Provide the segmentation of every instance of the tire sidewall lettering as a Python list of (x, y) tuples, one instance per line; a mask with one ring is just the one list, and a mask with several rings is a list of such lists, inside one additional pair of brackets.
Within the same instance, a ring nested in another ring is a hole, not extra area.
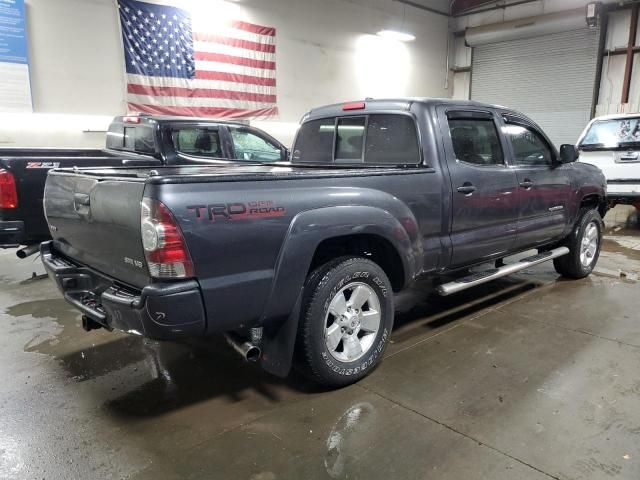
[[(366, 258), (346, 258), (341, 262), (335, 261), (322, 267), (324, 272), (318, 272), (311, 297), (311, 301), (305, 311), (305, 327), (303, 339), (307, 352), (301, 351), (306, 357), (307, 364), (322, 383), (334, 385), (346, 385), (352, 383), (365, 376), (379, 363), (386, 348), (393, 324), (394, 309), (391, 285), (384, 272), (378, 265)], [(332, 301), (340, 290), (357, 283), (365, 284), (375, 292), (380, 302), (382, 318), (377, 334), (369, 350), (360, 358), (351, 362), (343, 362), (335, 358), (327, 348), (325, 336), (326, 318)]]
[(345, 376), (360, 374), (375, 364), (377, 359), (384, 350), (385, 349), (389, 333), (388, 329), (384, 328), (383, 332), (377, 345), (372, 351), (359, 365), (351, 367), (342, 367), (332, 360), (330, 355), (325, 351), (322, 352), (322, 357), (327, 367), (335, 373)]

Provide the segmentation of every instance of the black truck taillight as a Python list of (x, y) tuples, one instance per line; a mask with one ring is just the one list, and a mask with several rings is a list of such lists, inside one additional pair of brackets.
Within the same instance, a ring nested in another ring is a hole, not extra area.
[(4, 169), (0, 169), (0, 208), (7, 209), (15, 209), (18, 205), (18, 199), (15, 179), (12, 173)]
[(155, 278), (168, 279), (190, 278), (194, 276), (193, 264), (181, 230), (175, 219), (167, 207), (156, 199), (144, 198), (141, 204), (141, 230), (143, 247), (150, 275)]

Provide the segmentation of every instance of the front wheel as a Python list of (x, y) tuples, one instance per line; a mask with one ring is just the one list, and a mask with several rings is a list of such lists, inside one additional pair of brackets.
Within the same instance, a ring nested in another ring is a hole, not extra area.
[(581, 210), (580, 214), (573, 231), (566, 240), (564, 244), (569, 248), (570, 253), (564, 256), (554, 259), (554, 266), (557, 272), (562, 275), (569, 278), (578, 279), (588, 276), (593, 270), (598, 260), (601, 248), (603, 231), (603, 222), (599, 213), (595, 210), (586, 208)]
[(368, 259), (357, 257), (342, 257), (321, 267), (310, 275), (305, 285), (304, 300), (298, 341), (298, 345), (303, 365), (315, 380), (326, 386), (339, 387), (353, 383), (367, 375), (379, 361), (388, 343), (393, 324), (394, 313), (391, 284), (383, 270), (376, 264)]

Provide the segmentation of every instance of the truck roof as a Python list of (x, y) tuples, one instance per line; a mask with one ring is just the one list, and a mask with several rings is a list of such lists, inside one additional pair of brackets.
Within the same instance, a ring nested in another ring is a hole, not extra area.
[(501, 106), (466, 100), (458, 100), (447, 98), (415, 97), (399, 97), (401, 98), (375, 99), (368, 98), (363, 100), (339, 103), (320, 107), (311, 110), (305, 115), (304, 120), (332, 116), (340, 116), (344, 115), (355, 114), (359, 111), (379, 111), (408, 110), (412, 104), (420, 103), (426, 108), (432, 107), (438, 105), (445, 105), (465, 107), (481, 107), (511, 111), (509, 108)]
[(139, 114), (135, 115), (126, 115), (116, 116), (113, 120), (113, 122), (124, 123), (126, 119), (140, 118), (140, 123), (150, 123), (152, 122), (161, 124), (164, 123), (200, 123), (221, 124), (243, 126), (249, 125), (249, 120), (224, 120), (212, 118), (176, 116), (162, 115)]

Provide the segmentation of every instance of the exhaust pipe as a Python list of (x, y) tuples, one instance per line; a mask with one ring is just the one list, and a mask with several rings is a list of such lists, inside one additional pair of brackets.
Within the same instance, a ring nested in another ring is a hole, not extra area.
[(28, 257), (38, 252), (39, 252), (40, 245), (38, 244), (33, 244), (17, 251), (16, 254), (18, 258), (23, 259)]
[(261, 348), (257, 345), (241, 338), (237, 334), (229, 333), (224, 335), (227, 341), (231, 347), (243, 357), (246, 361), (251, 362), (257, 362), (261, 355)]
[(85, 315), (82, 315), (82, 328), (87, 332), (103, 328), (102, 325), (90, 318)]

